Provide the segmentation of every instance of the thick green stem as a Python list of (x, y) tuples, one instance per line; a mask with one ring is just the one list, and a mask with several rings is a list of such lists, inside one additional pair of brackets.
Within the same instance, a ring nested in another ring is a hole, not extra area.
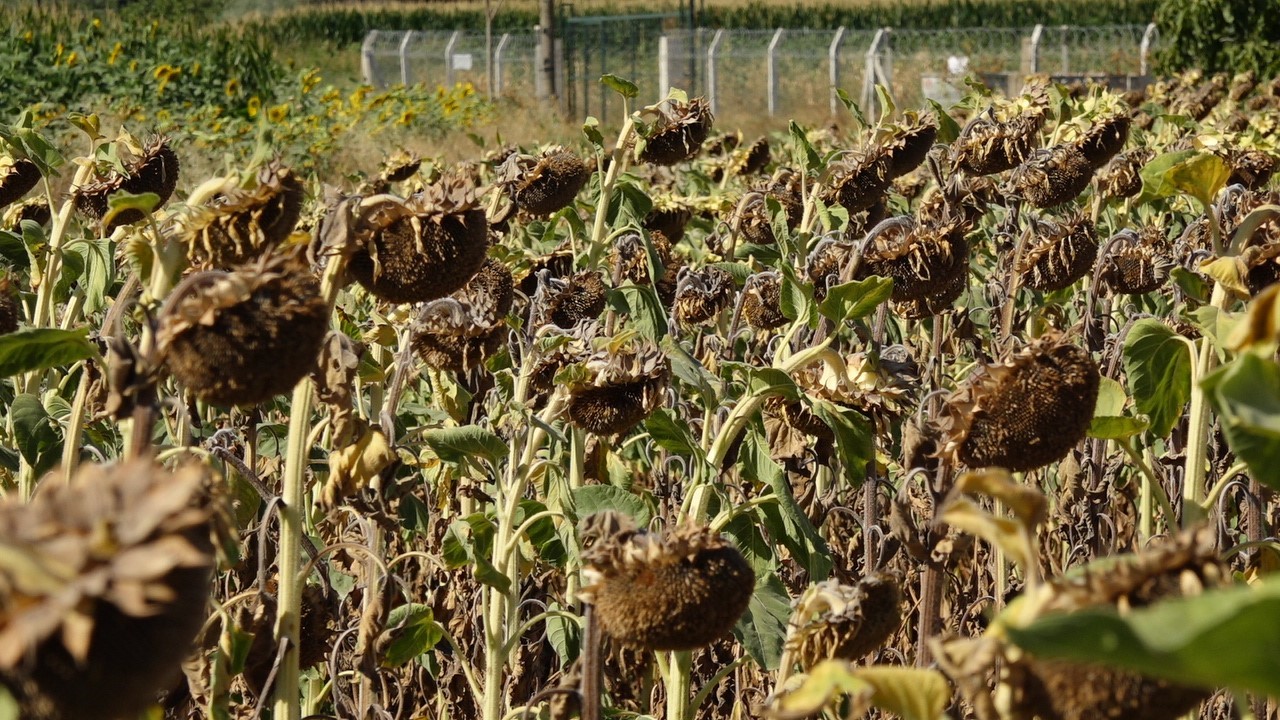
[[(1182, 524), (1187, 526), (1205, 515), (1201, 506), (1207, 469), (1207, 448), (1211, 423), (1210, 408), (1200, 383), (1213, 368), (1216, 363), (1216, 356), (1211, 341), (1207, 338), (1202, 338), (1192, 380), (1189, 415), (1188, 438), (1184, 475)], [(1221, 310), (1225, 308), (1228, 300), (1227, 290), (1220, 284), (1215, 284), (1210, 306)]]
[(666, 712), (665, 717), (669, 720), (689, 720), (690, 714), (692, 655), (690, 651), (673, 651), (669, 655), (670, 669), (666, 679)]

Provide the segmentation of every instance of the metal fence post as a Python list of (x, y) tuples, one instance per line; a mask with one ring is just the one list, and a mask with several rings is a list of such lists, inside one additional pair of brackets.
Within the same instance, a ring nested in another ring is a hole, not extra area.
[(1030, 72), (1034, 74), (1039, 72), (1039, 53), (1044, 27), (1042, 24), (1036, 24), (1033, 30), (1030, 43)]
[(1149, 75), (1149, 53), (1152, 45), (1158, 35), (1158, 29), (1156, 24), (1152, 23), (1147, 26), (1142, 38), (1140, 46), (1140, 74), (1144, 76)]
[(380, 87), (377, 77), (377, 71), (375, 62), (373, 49), (380, 31), (376, 30), (371, 30), (366, 36), (362, 44), (361, 51), (361, 64), (362, 76), (366, 84), (376, 87)]
[(445, 87), (450, 88), (454, 85), (453, 51), (462, 31), (455, 31), (451, 35), (444, 52), (445, 66)]
[(658, 48), (658, 83), (659, 97), (665, 97), (669, 92), (671, 86), (670, 77), (670, 39), (668, 35), (664, 34), (659, 37)]
[(725, 32), (725, 29), (717, 29), (707, 50), (707, 95), (712, 115), (719, 112), (717, 84), (717, 53)]
[(875, 86), (878, 80), (880, 71), (878, 57), (882, 44), (885, 40), (888, 29), (882, 28), (877, 30), (872, 42), (865, 55), (864, 80), (861, 98), (861, 105), (864, 110), (869, 109), (876, 100)]
[(506, 47), (510, 40), (510, 33), (504, 33), (501, 37), (496, 47), (493, 60), (494, 74), (493, 86), (492, 91), (493, 95), (498, 95), (502, 93), (503, 77), (503, 54)]
[(1061, 59), (1061, 67), (1059, 72), (1067, 75), (1070, 71), (1070, 50), (1068, 42), (1068, 26), (1064, 25), (1059, 27), (1062, 38), (1060, 47)]
[(774, 116), (777, 110), (778, 94), (778, 84), (776, 55), (777, 48), (780, 43), (785, 32), (784, 28), (777, 28), (768, 46), (767, 53), (767, 75), (768, 91), (767, 106), (769, 115)]
[(400, 69), (401, 83), (406, 86), (410, 85), (409, 78), (409, 70), (407, 56), (407, 49), (410, 42), (416, 31), (407, 31), (404, 36), (400, 44), (398, 52), (400, 64)]
[(832, 115), (838, 115), (840, 104), (837, 92), (840, 88), (840, 50), (846, 31), (845, 26), (839, 26), (828, 50), (830, 90), (830, 110)]

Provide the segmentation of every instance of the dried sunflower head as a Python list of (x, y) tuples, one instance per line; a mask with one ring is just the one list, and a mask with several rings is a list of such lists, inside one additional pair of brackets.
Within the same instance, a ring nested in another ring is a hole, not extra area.
[(728, 271), (712, 266), (708, 266), (698, 270), (686, 272), (678, 281), (673, 305), (673, 314), (677, 322), (685, 326), (692, 326), (710, 321), (733, 302), (736, 287), (732, 276)]
[(911, 391), (910, 384), (901, 377), (889, 372), (875, 357), (861, 351), (838, 357), (827, 357), (823, 362), (810, 365), (793, 373), (796, 385), (811, 397), (828, 401), (841, 406), (856, 409), (866, 415), (882, 421), (891, 421), (904, 414)]
[(0, 506), (0, 536), (7, 551), (0, 565), (0, 679), (23, 708), (23, 717), (75, 720), (107, 720), (138, 715), (155, 701), (155, 695), (180, 675), (180, 665), (205, 617), (214, 560), (211, 538), (211, 509), (205, 491), (207, 475), (200, 467), (188, 466), (171, 473), (142, 460), (108, 466), (82, 465), (70, 484), (44, 483), (31, 503), (8, 502)]
[(692, 209), (680, 199), (669, 196), (661, 196), (655, 199), (654, 205), (644, 219), (642, 225), (644, 229), (653, 232), (659, 232), (672, 243), (678, 243), (684, 236), (686, 226), (693, 216)]
[(422, 362), (435, 369), (459, 372), (475, 367), (497, 351), (506, 339), (507, 328), (503, 320), (513, 305), (514, 287), (510, 270), (492, 257), (464, 287), (450, 297), (429, 302), (417, 313), (410, 343)]
[(1092, 269), (1098, 250), (1095, 226), (1082, 210), (1059, 221), (1045, 221), (1037, 223), (1032, 231), (1035, 235), (1029, 241), (1019, 264), (1015, 271), (1022, 276), (1022, 283), (1027, 287), (1045, 292), (1051, 292), (1070, 286), (1083, 277)]
[(1154, 157), (1154, 152), (1148, 148), (1137, 148), (1119, 154), (1095, 174), (1095, 180), (1099, 193), (1105, 198), (1124, 198), (1136, 196), (1142, 189), (1141, 169)]
[(594, 169), (576, 154), (564, 147), (550, 147), (538, 156), (511, 154), (499, 170), (501, 180), (517, 206), (534, 216), (546, 216), (569, 206), (590, 177)]
[(1100, 383), (1099, 366), (1087, 351), (1069, 342), (1059, 333), (1053, 332), (1031, 343), (1007, 362), (979, 367), (947, 401), (944, 424), (948, 437), (943, 451), (969, 467), (1002, 467), (1014, 472), (1031, 470), (1061, 459), (1084, 438), (1093, 415)]
[(890, 157), (886, 151), (880, 148), (874, 148), (868, 152), (856, 154), (844, 161), (834, 164), (830, 170), (829, 190), (827, 198), (828, 202), (837, 203), (852, 214), (868, 209), (881, 200), (892, 181)]
[(1109, 252), (1104, 260), (1099, 279), (1106, 288), (1117, 294), (1140, 294), (1154, 291), (1160, 288), (1168, 278), (1174, 263), (1169, 256), (1169, 248), (1161, 229), (1155, 226), (1147, 226), (1138, 231), (1124, 230), (1108, 242)]
[(1275, 173), (1277, 162), (1276, 156), (1258, 149), (1249, 149), (1236, 151), (1229, 154), (1228, 160), (1231, 168), (1231, 174), (1228, 179), (1228, 184), (1240, 184), (1251, 190), (1258, 190), (1264, 188)]
[[(207, 204), (190, 203), (196, 207), (180, 221), (180, 238), (188, 245), (188, 256), (193, 266), (205, 268), (224, 268), (248, 262), (284, 243), (296, 226), (301, 215), (305, 194), (303, 183), (293, 172), (276, 163), (271, 163), (258, 174), (256, 184), (251, 188), (238, 188), (225, 183), (212, 191), (213, 196)], [(204, 194), (198, 191), (193, 198)]]
[(661, 117), (645, 140), (639, 155), (640, 161), (654, 165), (674, 165), (694, 157), (701, 148), (709, 133), (713, 120), (709, 106), (704, 98), (695, 98), (687, 103), (673, 100), (661, 109)]
[(821, 302), (827, 295), (830, 288), (840, 283), (845, 276), (846, 266), (854, 256), (855, 248), (852, 243), (838, 241), (832, 238), (826, 238), (816, 243), (806, 259), (806, 274), (814, 286), (815, 299)]
[(744, 176), (757, 174), (765, 170), (771, 160), (771, 150), (769, 140), (762, 136), (745, 149), (735, 152), (732, 162), (732, 169), (734, 174)]
[(1044, 116), (1037, 114), (1024, 114), (1004, 122), (988, 117), (980, 117), (969, 123), (952, 145), (953, 165), (971, 175), (979, 176), (999, 173), (1021, 164), (1038, 144), (1038, 135)]
[(21, 233), (21, 222), (30, 221), (42, 226), (47, 226), (52, 218), (51, 211), (46, 200), (37, 198), (11, 206), (4, 212), (3, 226), (16, 233)]
[(17, 288), (8, 273), (0, 274), (0, 335), (6, 335), (17, 331), (23, 315)]
[[(77, 190), (74, 199), (76, 208), (97, 221), (108, 214), (111, 196), (119, 192), (135, 195), (154, 192), (159, 198), (158, 207), (163, 205), (171, 196), (177, 184), (179, 173), (179, 162), (166, 137), (155, 137), (138, 152), (133, 160), (127, 164), (124, 173), (113, 172)], [(130, 209), (116, 214), (104, 229), (108, 234), (117, 227), (144, 220), (142, 211)]]
[(870, 242), (857, 274), (860, 278), (875, 275), (893, 278), (894, 282), (891, 299), (901, 302), (927, 297), (954, 283), (954, 276), (964, 274), (968, 267), (968, 245), (960, 224), (954, 221), (936, 225), (921, 225), (908, 215), (884, 221), (867, 236)]
[(772, 330), (786, 325), (791, 321), (781, 312), (781, 277), (777, 272), (769, 271), (756, 274), (747, 280), (743, 290), (741, 311), (750, 326), (759, 330)]
[(1, 157), (0, 162), (0, 209), (18, 201), (36, 186), (42, 177), (37, 165), (30, 160), (23, 158)]
[(937, 139), (938, 126), (936, 121), (932, 116), (919, 117), (909, 113), (907, 124), (895, 130), (893, 134), (882, 146), (888, 162), (888, 173), (891, 178), (899, 178), (909, 173), (922, 164)]
[(224, 406), (252, 406), (287, 391), (313, 368), (330, 321), (327, 306), (321, 297), (319, 282), (299, 256), (271, 256), (232, 272), (207, 271), (190, 276), (171, 293), (159, 317), (158, 345), (168, 368), (181, 385), (206, 402)]
[(552, 278), (549, 273), (545, 276), (540, 276), (538, 289), (535, 294), (534, 304), (539, 310), (541, 319), (538, 325), (550, 323), (566, 330), (585, 320), (595, 320), (604, 309), (606, 302), (606, 287), (600, 272), (582, 271), (564, 280)]
[(478, 206), (470, 185), (458, 177), (444, 179), (406, 201), (386, 194), (369, 197), (361, 202), (354, 235), (358, 248), (349, 261), (348, 273), (377, 298), (394, 303), (422, 302), (446, 296), (463, 287), (484, 263), (488, 246), (489, 232), (484, 209)]
[(1077, 146), (1064, 144), (1034, 151), (1012, 174), (1013, 185), (1032, 206), (1039, 208), (1050, 208), (1069, 202), (1077, 197), (1090, 183), (1094, 169), (1089, 160)]
[(670, 363), (656, 344), (640, 339), (633, 331), (624, 331), (611, 338), (602, 337), (598, 327), (593, 324), (584, 335), (590, 339), (591, 350), (578, 356), (564, 383), (569, 395), (567, 413), (571, 422), (578, 427), (601, 436), (623, 433), (646, 418), (663, 403), (670, 380)]
[(690, 650), (703, 647), (729, 632), (745, 610), (755, 587), (755, 576), (742, 554), (719, 534), (705, 527), (689, 525), (654, 534), (636, 528), (629, 518), (614, 516), (619, 518), (608, 524), (615, 532), (602, 534), (583, 555), (585, 588), (580, 592), (583, 599), (592, 604), (606, 634), (623, 644), (653, 650)]
[(784, 648), (806, 670), (827, 659), (857, 660), (882, 646), (903, 623), (901, 580), (892, 574), (874, 573), (863, 578), (850, 587), (831, 580), (811, 586), (797, 602)]
[(1086, 158), (1093, 169), (1097, 169), (1106, 164), (1121, 151), (1128, 137), (1132, 116), (1127, 112), (1118, 112), (1102, 118), (1091, 125), (1075, 145)]
[(900, 301), (891, 301), (891, 306), (897, 315), (907, 320), (918, 320), (939, 315), (952, 309), (956, 300), (960, 298), (968, 286), (969, 274), (966, 268), (956, 273), (944, 284), (932, 292), (921, 297)]
[(388, 184), (406, 181), (418, 172), (423, 161), (417, 154), (400, 149), (393, 153), (382, 162), (382, 168), (379, 176), (382, 183)]

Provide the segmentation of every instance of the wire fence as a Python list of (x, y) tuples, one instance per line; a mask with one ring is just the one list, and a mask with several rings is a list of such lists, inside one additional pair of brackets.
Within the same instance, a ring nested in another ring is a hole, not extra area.
[[(1148, 83), (1148, 59), (1159, 39), (1154, 25), (1076, 26), (1038, 26), (1023, 28), (964, 28), (940, 30), (883, 30), (808, 29), (740, 30), (674, 28), (665, 14), (565, 24), (556, 47), (556, 93), (570, 117), (594, 115), (607, 122), (619, 120), (621, 105), (597, 79), (606, 72), (625, 77), (640, 85), (643, 101), (659, 100), (671, 86), (708, 98), (717, 117), (735, 121), (758, 115), (812, 117), (841, 110), (834, 90), (843, 89), (867, 108), (875, 103), (875, 84), (885, 85), (901, 108), (919, 107), (930, 98), (946, 105), (963, 95), (963, 78), (972, 75), (1000, 91), (1015, 92), (1027, 74), (1047, 73), (1061, 82), (1095, 78), (1123, 90)], [(492, 47), (493, 94), (529, 97), (552, 95), (537, 71), (542, 65), (535, 33), (495, 34), (488, 46), (483, 33), (371, 31), (362, 49), (365, 80), (376, 86), (419, 82), (445, 85), (471, 81), (480, 92), (490, 91), (487, 59)]]

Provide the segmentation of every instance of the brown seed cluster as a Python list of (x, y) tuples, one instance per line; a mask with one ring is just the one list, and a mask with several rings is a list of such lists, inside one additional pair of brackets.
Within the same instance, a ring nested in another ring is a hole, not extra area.
[(726, 270), (711, 265), (697, 270), (688, 272), (678, 281), (673, 306), (673, 315), (677, 322), (686, 327), (708, 322), (717, 316), (732, 303), (735, 295), (735, 284), (732, 275)]
[(386, 194), (362, 200), (354, 236), (359, 247), (349, 261), (348, 273), (376, 298), (394, 303), (422, 302), (446, 296), (462, 288), (484, 263), (488, 246), (489, 230), (484, 210), (477, 206), (470, 184), (460, 178), (446, 178), (406, 201)]
[(504, 320), (513, 305), (514, 287), (511, 272), (499, 261), (490, 258), (475, 276), (460, 290), (449, 297), (428, 303), (417, 314), (411, 340), (412, 347), (422, 361), (433, 369), (460, 372), (475, 367), (492, 355), (504, 344), (508, 330)]
[(781, 278), (778, 273), (770, 271), (756, 274), (749, 279), (743, 291), (741, 312), (750, 326), (758, 330), (772, 330), (786, 325), (790, 322), (781, 309)]
[(1011, 180), (1015, 188), (1032, 206), (1039, 208), (1052, 208), (1074, 200), (1091, 182), (1094, 166), (1078, 146), (1064, 144), (1032, 152), (1026, 161), (1014, 170)]
[(303, 182), (290, 170), (274, 163), (260, 171), (253, 188), (230, 188), (226, 193), (219, 193), (207, 205), (197, 208), (187, 217), (183, 219), (181, 237), (188, 246), (188, 256), (193, 265), (208, 269), (229, 267), (249, 262), (284, 243), (299, 222), (305, 198)]
[(1109, 242), (1110, 250), (1104, 261), (1099, 279), (1111, 292), (1118, 294), (1141, 294), (1155, 291), (1161, 287), (1168, 278), (1173, 263), (1168, 254), (1169, 250), (1161, 229), (1155, 226), (1147, 226), (1136, 232), (1132, 230), (1123, 231)]
[(1024, 114), (1004, 122), (985, 117), (977, 119), (966, 126), (953, 145), (953, 163), (959, 168), (972, 175), (979, 176), (994, 174), (1011, 169), (1023, 162), (1036, 146), (1039, 131), (1043, 123), (1043, 114)]
[(1094, 175), (1099, 194), (1106, 198), (1126, 198), (1136, 196), (1142, 189), (1141, 169), (1154, 157), (1154, 152), (1148, 148), (1138, 148), (1118, 154)]
[(28, 505), (11, 500), (0, 506), (0, 537), (8, 550), (0, 564), (0, 680), (22, 707), (22, 717), (56, 720), (108, 720), (137, 716), (180, 675), (180, 665), (205, 617), (213, 565), (209, 503), (205, 495), (206, 474), (193, 465), (170, 473), (143, 460), (109, 466), (84, 466), (69, 484), (41, 483), (41, 490)]
[(662, 116), (645, 141), (639, 157), (642, 162), (655, 165), (674, 165), (694, 157), (707, 139), (713, 120), (709, 105), (703, 98), (696, 98), (689, 102), (672, 101), (661, 110)]
[[(109, 210), (111, 196), (121, 192), (136, 195), (154, 192), (159, 198), (158, 208), (167, 202), (176, 188), (179, 175), (179, 161), (166, 138), (157, 137), (147, 144), (139, 157), (127, 165), (124, 173), (114, 172), (87, 185), (77, 191), (74, 198), (76, 206), (83, 213), (96, 220), (104, 219)], [(103, 230), (108, 233), (121, 226), (141, 221), (145, 217), (141, 210), (129, 209), (116, 214)]]
[(636, 528), (629, 518), (613, 513), (612, 532), (605, 532), (583, 554), (587, 586), (580, 592), (583, 599), (591, 603), (606, 634), (622, 644), (650, 650), (690, 650), (700, 648), (728, 633), (746, 609), (755, 587), (755, 575), (740, 552), (717, 533), (705, 527), (689, 525), (654, 534)]
[(1083, 212), (1078, 212), (1060, 221), (1047, 221), (1037, 224), (1033, 230), (1034, 236), (1028, 244), (1017, 270), (1025, 286), (1045, 292), (1056, 291), (1070, 286), (1082, 278), (1091, 270), (1096, 259), (1098, 248), (1095, 226)]
[(919, 224), (908, 216), (884, 221), (868, 236), (873, 240), (858, 271), (859, 278), (874, 275), (893, 278), (894, 282), (891, 298), (895, 301), (904, 302), (926, 298), (954, 288), (957, 276), (964, 276), (968, 267), (968, 245), (960, 225), (954, 222), (935, 226)]
[(1002, 467), (1014, 472), (1031, 470), (1061, 459), (1084, 438), (1093, 416), (1100, 383), (1100, 371), (1097, 363), (1086, 350), (1068, 342), (1061, 334), (1051, 333), (1031, 343), (1008, 362), (980, 367), (949, 400), (945, 409), (948, 438), (944, 452), (953, 453), (958, 461), (972, 468)]
[(535, 302), (542, 309), (544, 321), (565, 329), (572, 328), (583, 321), (596, 319), (605, 308), (607, 289), (600, 273), (593, 271), (582, 271), (570, 276), (567, 281), (551, 278), (544, 286), (539, 288)]
[(251, 406), (286, 392), (313, 368), (329, 323), (328, 310), (320, 294), (320, 283), (298, 257), (274, 256), (232, 272), (208, 271), (191, 276), (172, 292), (161, 313), (158, 340), (167, 367), (180, 384), (202, 400), (220, 406)]
[(1087, 159), (1091, 167), (1095, 170), (1105, 165), (1122, 150), (1128, 138), (1132, 118), (1128, 112), (1118, 112), (1101, 119), (1090, 126), (1075, 145)]
[(590, 178), (594, 169), (576, 154), (562, 147), (552, 147), (536, 157), (513, 153), (504, 163), (500, 171), (500, 176), (516, 205), (521, 209), (535, 216), (546, 216), (567, 207)]
[(6, 158), (0, 161), (0, 209), (18, 201), (36, 186), (42, 177), (36, 164), (30, 160), (23, 158)]
[(574, 377), (566, 386), (569, 393), (568, 417), (573, 424), (596, 435), (609, 436), (624, 433), (646, 418), (665, 402), (671, 376), (669, 360), (655, 344), (635, 338), (627, 342), (613, 342), (611, 346), (602, 347), (578, 360), (584, 372)]
[(876, 148), (866, 152), (857, 154), (846, 160), (831, 167), (830, 193), (827, 198), (829, 202), (837, 203), (852, 214), (867, 210), (880, 201), (892, 181), (890, 156), (882, 149)]
[(792, 627), (785, 646), (806, 670), (824, 660), (833, 659), (856, 660), (881, 647), (903, 623), (902, 595), (897, 578), (889, 574), (876, 573), (863, 578), (851, 586), (829, 581), (815, 585), (798, 603), (797, 615), (792, 618)]
[(938, 127), (935, 119), (930, 117), (916, 119), (896, 131), (883, 147), (888, 163), (888, 172), (892, 179), (904, 176), (922, 164), (935, 143), (937, 138)]

